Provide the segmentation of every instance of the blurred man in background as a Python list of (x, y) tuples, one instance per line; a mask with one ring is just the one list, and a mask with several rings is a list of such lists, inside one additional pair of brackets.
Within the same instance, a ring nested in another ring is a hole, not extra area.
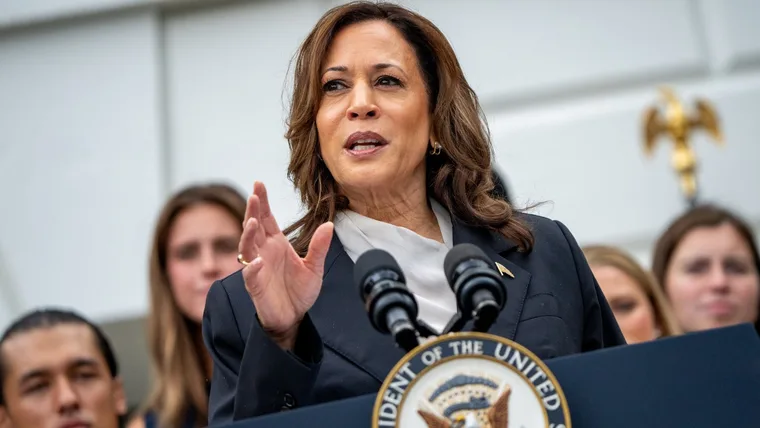
[(126, 400), (115, 357), (108, 341), (99, 328), (75, 313), (59, 310), (38, 310), (25, 315), (13, 323), (0, 338), (0, 427), (27, 428), (119, 428), (120, 417), (126, 412)]

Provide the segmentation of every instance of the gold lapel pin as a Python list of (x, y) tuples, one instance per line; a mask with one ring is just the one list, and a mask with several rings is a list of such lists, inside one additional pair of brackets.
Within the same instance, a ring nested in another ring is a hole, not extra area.
[(500, 263), (496, 262), (495, 265), (496, 263), (497, 268), (502, 276), (506, 275), (510, 277), (510, 278), (514, 278), (514, 274), (508, 269)]

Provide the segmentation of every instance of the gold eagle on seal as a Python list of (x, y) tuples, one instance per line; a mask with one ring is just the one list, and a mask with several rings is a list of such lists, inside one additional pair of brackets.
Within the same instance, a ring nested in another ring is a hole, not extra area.
[(492, 379), (459, 375), (440, 386), (430, 396), (430, 401), (423, 401), (417, 411), (429, 428), (508, 428), (508, 408), (509, 400), (512, 390), (509, 385), (504, 384), (499, 387)]

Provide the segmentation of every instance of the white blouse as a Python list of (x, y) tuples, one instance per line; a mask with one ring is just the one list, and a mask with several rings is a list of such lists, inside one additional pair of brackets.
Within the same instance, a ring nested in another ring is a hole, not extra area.
[(446, 255), (453, 245), (452, 238), (452, 224), (450, 215), (444, 207), (434, 200), (429, 200), (440, 227), (444, 243), (423, 237), (408, 229), (372, 219), (349, 210), (339, 212), (334, 221), (334, 230), (348, 255), (354, 262), (366, 251), (375, 248), (384, 250), (391, 254), (399, 264), (407, 281), (407, 286), (415, 296), (419, 307), (419, 317), (439, 333), (457, 311), (456, 299), (447, 282), (443, 268), (443, 263)]

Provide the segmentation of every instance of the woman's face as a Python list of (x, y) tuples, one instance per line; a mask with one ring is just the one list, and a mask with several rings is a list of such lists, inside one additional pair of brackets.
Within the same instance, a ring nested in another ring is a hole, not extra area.
[(167, 254), (167, 273), (175, 300), (181, 312), (189, 319), (200, 324), (202, 319), (207, 293), (213, 281), (223, 278), (236, 271), (239, 267), (237, 260), (237, 247), (241, 232), (240, 223), (224, 209), (217, 205), (206, 203), (187, 208), (176, 217), (168, 235)]
[(760, 280), (751, 250), (748, 244), (731, 224), (725, 223), (714, 227), (698, 227), (687, 233), (675, 249), (666, 271), (665, 288), (671, 302), (677, 319), (685, 331), (696, 331), (748, 322), (756, 322), (758, 315)]
[(655, 339), (658, 335), (654, 309), (649, 299), (637, 282), (631, 277), (617, 268), (609, 266), (592, 266), (592, 270), (612, 310), (626, 340), (629, 344), (645, 342)]
[(321, 79), (323, 94), (316, 119), (322, 158), (337, 182), (346, 192), (365, 193), (392, 191), (425, 184), (425, 157), (430, 138), (430, 123), (428, 94), (414, 50), (394, 27), (383, 21), (369, 21), (348, 26), (337, 34), (327, 52)]

